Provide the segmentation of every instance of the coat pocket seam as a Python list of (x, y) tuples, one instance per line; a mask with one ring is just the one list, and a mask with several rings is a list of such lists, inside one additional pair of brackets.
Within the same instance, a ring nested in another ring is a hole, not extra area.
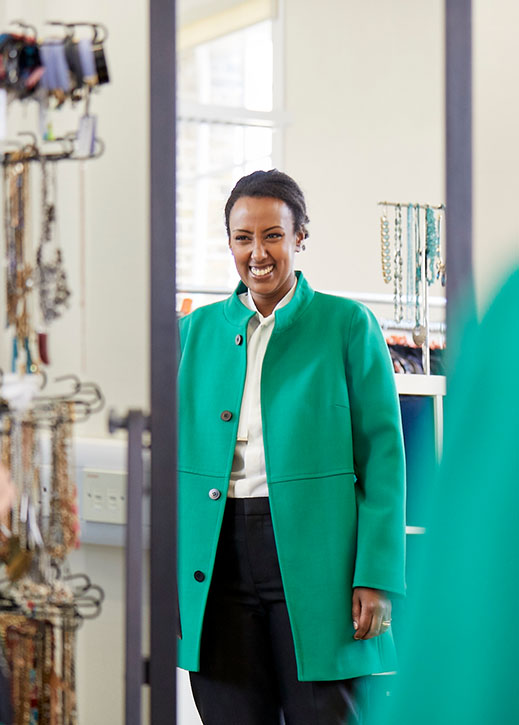
[(353, 470), (345, 469), (336, 470), (325, 472), (310, 473), (298, 474), (297, 476), (289, 477), (283, 476), (285, 477), (269, 480), (269, 485), (272, 484), (301, 480), (316, 479), (334, 477), (344, 475), (356, 476)]

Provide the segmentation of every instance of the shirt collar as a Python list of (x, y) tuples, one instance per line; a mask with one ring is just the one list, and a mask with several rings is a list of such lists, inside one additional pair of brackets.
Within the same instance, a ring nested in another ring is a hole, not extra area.
[[(276, 322), (275, 329), (280, 331), (292, 325), (303, 313), (311, 302), (315, 293), (306, 280), (302, 272), (296, 269), (297, 284), (292, 298), (284, 305), (282, 309), (278, 309), (275, 313)], [(241, 281), (232, 295), (224, 301), (223, 311), (225, 316), (230, 323), (244, 330), (244, 328), (255, 312), (240, 300), (239, 295), (248, 291), (246, 286)]]
[(253, 299), (250, 288), (244, 293), (239, 295), (240, 300), (250, 309), (256, 312), (260, 323), (268, 323), (275, 320), (275, 312), (288, 304), (293, 298), (297, 285), (297, 276), (293, 285), (286, 295), (277, 303), (270, 315), (264, 316), (258, 309)]

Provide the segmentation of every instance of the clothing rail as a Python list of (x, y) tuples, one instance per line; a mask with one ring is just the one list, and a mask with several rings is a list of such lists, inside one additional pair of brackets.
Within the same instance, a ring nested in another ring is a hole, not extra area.
[(425, 204), (418, 204), (411, 202), (398, 202), (378, 201), (378, 206), (406, 207), (411, 206), (415, 208), (425, 209), (429, 208), (442, 211), (446, 208), (444, 204), (437, 205)]
[[(349, 298), (360, 302), (376, 304), (393, 304), (394, 298), (393, 294), (381, 293), (367, 293), (348, 291), (333, 291), (323, 290), (323, 292), (334, 295)], [(213, 296), (228, 296), (232, 294), (233, 290), (214, 289), (189, 287), (178, 287), (177, 294), (185, 295), (194, 294), (201, 294)], [(444, 308), (446, 305), (446, 299), (442, 297), (429, 297), (429, 305), (432, 307)], [(408, 300), (408, 296), (403, 296), (403, 303), (415, 300)]]
[[(377, 318), (381, 328), (384, 330), (393, 330), (412, 331), (415, 327), (416, 323), (411, 321), (402, 320), (400, 323), (395, 320), (381, 318)], [(447, 328), (447, 324), (440, 322), (436, 322), (434, 323), (429, 323), (429, 332), (436, 333), (446, 334)]]
[[(361, 302), (369, 304), (394, 304), (394, 295), (387, 293), (367, 293), (348, 291), (324, 291), (330, 294), (345, 297)], [(442, 308), (446, 307), (446, 298), (442, 297), (429, 297), (428, 302), (430, 307)], [(401, 299), (404, 304), (415, 301), (414, 297), (410, 298), (404, 294)]]

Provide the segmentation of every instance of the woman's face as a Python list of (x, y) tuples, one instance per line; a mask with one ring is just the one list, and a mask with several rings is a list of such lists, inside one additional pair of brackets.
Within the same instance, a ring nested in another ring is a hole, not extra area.
[(237, 270), (242, 281), (250, 290), (255, 303), (262, 314), (267, 315), (271, 313), (278, 301), (288, 293), (295, 281), (294, 268), (294, 254), (299, 251), (304, 234), (300, 231), (295, 233), (293, 215), (289, 206), (282, 200), (269, 197), (240, 197), (231, 209), (229, 220), (230, 234), (229, 245), (234, 256)]

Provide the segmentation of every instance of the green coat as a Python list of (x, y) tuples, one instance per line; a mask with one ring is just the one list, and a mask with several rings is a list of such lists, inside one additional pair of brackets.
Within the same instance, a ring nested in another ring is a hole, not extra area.
[[(333, 680), (392, 670), (396, 665), (391, 631), (368, 641), (354, 641), (351, 614), (352, 587), (361, 586), (378, 588), (397, 595), (404, 595), (404, 458), (399, 405), (388, 351), (376, 319), (366, 307), (353, 301), (313, 291), (300, 271), (293, 300), (275, 313), (275, 326), (264, 357), (261, 384), (262, 419), (267, 477), (274, 532), (301, 680)], [(180, 668), (198, 671), (202, 626), (231, 471), (246, 371), (247, 323), (254, 313), (237, 298), (247, 288), (241, 283), (230, 298), (198, 309), (180, 321), (181, 351), (179, 378), (179, 591), (182, 634), (178, 652)], [(214, 488), (222, 494), (215, 500)]]

